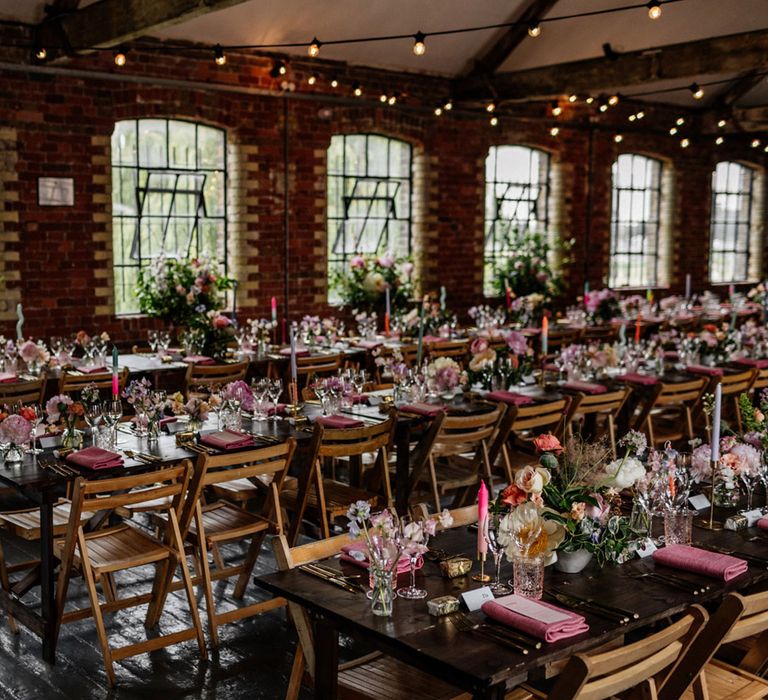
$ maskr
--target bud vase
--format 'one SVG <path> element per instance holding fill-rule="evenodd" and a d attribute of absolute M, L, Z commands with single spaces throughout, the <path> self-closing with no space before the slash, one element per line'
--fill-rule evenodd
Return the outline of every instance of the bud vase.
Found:
<path fill-rule="evenodd" d="M 377 567 L 371 567 L 373 578 L 373 588 L 371 598 L 371 610 L 374 615 L 379 616 L 388 617 L 392 615 L 393 611 L 394 593 L 391 573 L 385 569 Z"/>

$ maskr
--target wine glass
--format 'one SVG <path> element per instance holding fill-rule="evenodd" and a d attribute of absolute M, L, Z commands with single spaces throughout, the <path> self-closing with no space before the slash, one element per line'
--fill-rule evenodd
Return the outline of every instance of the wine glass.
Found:
<path fill-rule="evenodd" d="M 92 442 L 93 446 L 96 446 L 96 438 L 98 425 L 104 417 L 104 407 L 99 401 L 94 403 L 89 403 L 85 405 L 83 417 L 90 429 L 92 434 Z"/>
<path fill-rule="evenodd" d="M 397 591 L 398 596 L 407 599 L 415 600 L 423 598 L 427 596 L 427 591 L 416 586 L 415 581 L 416 570 L 419 558 L 423 552 L 427 550 L 428 534 L 422 530 L 422 541 L 417 542 L 409 538 L 406 534 L 409 522 L 409 518 L 403 518 L 401 521 L 402 530 L 400 534 L 400 539 L 403 552 L 409 557 L 410 571 L 410 581 L 409 586 L 399 588 Z"/>
<path fill-rule="evenodd" d="M 492 592 L 497 596 L 506 595 L 512 592 L 512 588 L 500 580 L 500 572 L 501 564 L 504 552 L 504 548 L 498 541 L 499 515 L 488 518 L 488 527 L 485 536 L 489 548 L 494 557 L 495 571 L 495 580 L 490 587 Z"/>
<path fill-rule="evenodd" d="M 252 389 L 254 397 L 254 420 L 259 421 L 263 421 L 268 418 L 267 401 L 270 384 L 270 380 L 265 378 L 252 382 Z"/>
<path fill-rule="evenodd" d="M 210 406 L 216 415 L 217 421 L 217 430 L 221 430 L 221 414 L 225 406 L 224 407 L 225 402 L 222 396 L 222 385 L 215 384 L 208 387 L 208 401 Z"/>
<path fill-rule="evenodd" d="M 281 420 L 278 413 L 278 402 L 283 390 L 283 382 L 281 378 L 277 378 L 270 381 L 268 392 L 273 403 L 274 411 L 272 418 L 273 421 Z"/>
<path fill-rule="evenodd" d="M 352 382 L 358 403 L 361 404 L 363 391 L 367 380 L 366 371 L 362 369 L 352 374 Z"/>
<path fill-rule="evenodd" d="M 117 425 L 122 417 L 123 413 L 122 403 L 120 399 L 113 399 L 105 402 L 104 401 L 103 412 L 104 421 L 110 430 L 110 441 L 112 445 L 116 445 L 117 441 L 116 431 Z"/>
<path fill-rule="evenodd" d="M 154 353 L 157 351 L 159 339 L 157 330 L 148 330 L 147 333 L 148 343 L 151 351 Z"/>
<path fill-rule="evenodd" d="M 37 431 L 45 416 L 44 410 L 42 406 L 38 404 L 32 404 L 27 407 L 34 413 L 33 428 L 30 439 L 30 447 L 27 451 L 31 454 L 36 455 L 42 453 L 44 449 L 36 447 Z"/>

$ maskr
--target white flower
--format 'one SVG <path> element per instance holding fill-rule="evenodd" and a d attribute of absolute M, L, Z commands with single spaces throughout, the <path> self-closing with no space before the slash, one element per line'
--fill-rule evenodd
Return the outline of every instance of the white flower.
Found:
<path fill-rule="evenodd" d="M 628 457 L 623 459 L 615 460 L 606 466 L 605 471 L 608 478 L 605 485 L 612 486 L 620 490 L 630 487 L 645 476 L 645 468 L 641 461 L 634 457 Z"/>

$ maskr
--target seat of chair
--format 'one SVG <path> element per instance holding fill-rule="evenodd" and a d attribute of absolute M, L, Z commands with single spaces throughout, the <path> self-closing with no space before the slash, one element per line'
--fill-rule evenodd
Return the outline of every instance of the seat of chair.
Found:
<path fill-rule="evenodd" d="M 40 539 L 40 513 L 39 508 L 30 508 L 21 510 L 0 513 L 0 527 L 23 539 L 31 541 Z M 71 503 L 66 501 L 53 506 L 53 533 L 57 538 L 65 535 L 69 520 Z M 87 522 L 95 515 L 91 512 L 83 512 L 81 522 Z"/>
<path fill-rule="evenodd" d="M 203 526 L 205 530 L 206 540 L 210 542 L 222 543 L 229 540 L 240 539 L 251 534 L 268 529 L 271 525 L 265 518 L 236 506 L 226 501 L 218 501 L 203 507 Z M 189 530 L 188 538 L 193 541 L 197 541 L 197 520 L 192 519 Z"/>
<path fill-rule="evenodd" d="M 759 700 L 768 697 L 768 681 L 750 673 L 729 665 L 714 658 L 705 667 L 704 671 L 710 700 L 728 700 L 732 699 L 745 700 Z M 694 694 L 690 687 L 683 696 L 683 700 L 693 700 Z"/>
<path fill-rule="evenodd" d="M 379 496 L 370 492 L 330 479 L 324 479 L 323 484 L 326 506 L 326 511 L 333 515 L 338 515 L 346 513 L 350 504 L 359 500 L 367 501 L 374 507 L 378 502 Z M 280 499 L 289 509 L 296 503 L 298 496 L 298 490 L 286 490 L 281 493 Z M 307 509 L 318 511 L 318 501 L 316 489 L 312 488 L 308 494 Z"/>
<path fill-rule="evenodd" d="M 340 666 L 338 676 L 338 698 L 353 698 L 357 700 L 368 698 L 379 700 L 408 700 L 415 698 L 422 700 L 469 700 L 471 696 L 429 674 L 424 673 L 409 665 L 398 661 L 389 656 L 374 654 Z"/>
<path fill-rule="evenodd" d="M 478 479 L 478 469 L 476 466 L 472 468 L 464 468 L 461 464 L 465 461 L 469 466 L 469 460 L 462 460 L 459 463 L 438 461 L 435 465 L 435 471 L 437 479 L 438 488 L 441 493 L 459 488 L 471 486 L 477 483 Z M 419 480 L 419 483 L 431 483 L 429 479 L 429 474 L 424 472 Z"/>
<path fill-rule="evenodd" d="M 256 497 L 261 494 L 265 493 L 265 489 L 255 484 L 248 478 L 243 478 L 212 485 L 211 489 L 216 496 L 233 500 L 239 502 L 244 502 Z M 298 483 L 298 478 L 287 475 L 284 480 L 283 490 L 296 490 Z M 257 477 L 262 484 L 267 487 L 272 483 L 273 474 L 265 474 Z"/>
<path fill-rule="evenodd" d="M 90 563 L 95 574 L 108 573 L 165 560 L 173 550 L 138 528 L 124 524 L 111 528 L 92 532 L 85 535 Z M 58 540 L 54 542 L 54 553 L 61 558 L 64 546 L 64 540 Z M 81 563 L 79 548 L 75 548 L 74 562 L 78 567 Z"/>

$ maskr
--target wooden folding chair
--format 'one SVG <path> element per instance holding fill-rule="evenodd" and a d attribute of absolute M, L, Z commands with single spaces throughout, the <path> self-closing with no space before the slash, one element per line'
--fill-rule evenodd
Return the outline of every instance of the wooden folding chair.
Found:
<path fill-rule="evenodd" d="M 417 481 L 417 485 L 427 485 L 431 491 L 436 512 L 441 510 L 441 496 L 451 492 L 457 492 L 453 505 L 461 505 L 472 487 L 476 486 L 481 478 L 486 479 L 492 489 L 492 474 L 489 447 L 505 411 L 503 406 L 489 404 L 489 411 L 480 414 L 456 416 L 446 415 L 443 419 L 427 459 L 428 474 L 422 475 Z"/>
<path fill-rule="evenodd" d="M 508 700 L 607 700 L 619 697 L 637 700 L 679 700 L 680 696 L 665 693 L 666 688 L 676 684 L 691 671 L 691 662 L 685 658 L 688 651 L 700 638 L 709 616 L 702 606 L 694 605 L 677 622 L 634 643 L 606 650 L 602 648 L 573 655 L 556 677 L 554 684 L 548 693 L 528 684 L 524 684 L 506 696 Z M 700 669 L 693 669 L 694 675 Z"/>
<path fill-rule="evenodd" d="M 248 361 L 238 363 L 209 365 L 191 364 L 187 367 L 185 377 L 185 395 L 190 399 L 193 395 L 204 399 L 212 388 L 240 380 L 245 380 L 249 365 Z"/>
<path fill-rule="evenodd" d="M 651 445 L 661 444 L 686 438 L 690 441 L 694 436 L 693 419 L 703 394 L 708 384 L 708 378 L 703 377 L 677 383 L 658 382 L 655 386 L 653 392 L 641 406 L 633 427 L 637 430 L 645 432 Z"/>
<path fill-rule="evenodd" d="M 759 370 L 755 369 L 750 369 L 734 374 L 725 374 L 715 379 L 714 386 L 720 383 L 722 394 L 723 404 L 729 407 L 736 422 L 737 427 L 737 431 L 740 435 L 743 431 L 741 412 L 739 402 L 739 398 L 741 394 L 750 392 L 758 376 Z"/>
<path fill-rule="evenodd" d="M 0 383 L 0 406 L 6 405 L 10 407 L 18 403 L 25 404 L 42 404 L 44 396 L 47 378 L 44 372 L 37 379 L 14 382 L 8 382 Z"/>
<path fill-rule="evenodd" d="M 241 452 L 212 455 L 204 454 L 200 455 L 189 494 L 189 503 L 194 505 L 193 514 L 186 510 L 181 520 L 181 533 L 193 547 L 194 554 L 201 566 L 211 641 L 214 648 L 219 646 L 218 626 L 266 611 L 280 605 L 271 600 L 233 609 L 222 613 L 217 612 L 212 588 L 214 580 L 227 579 L 238 574 L 233 597 L 240 599 L 244 594 L 267 532 L 282 533 L 280 492 L 295 449 L 295 440 L 291 437 L 285 443 Z M 265 506 L 260 513 L 248 511 L 223 500 L 204 505 L 201 498 L 204 488 L 242 479 L 256 480 L 271 475 Z M 249 539 L 250 542 L 244 563 L 227 567 L 219 565 L 212 573 L 209 562 L 209 551 L 217 546 Z"/>
<path fill-rule="evenodd" d="M 94 384 L 98 390 L 111 390 L 112 384 L 112 373 L 107 371 L 95 373 L 77 373 L 75 374 L 67 370 L 63 370 L 59 378 L 58 394 L 71 394 L 75 392 L 79 392 L 87 385 Z M 125 388 L 128 377 L 128 369 L 124 368 L 118 372 L 119 388 L 121 392 Z"/>
<path fill-rule="evenodd" d="M 337 429 L 325 428 L 316 422 L 309 454 L 308 471 L 300 481 L 297 491 L 286 490 L 282 496 L 282 502 L 291 515 L 289 541 L 293 543 L 297 541 L 305 512 L 309 510 L 318 517 L 322 538 L 330 537 L 330 524 L 338 517 L 345 515 L 351 503 L 362 499 L 375 506 L 381 501 L 390 508 L 393 503 L 388 466 L 388 458 L 395 426 L 395 419 L 391 416 L 385 421 L 359 428 Z M 323 476 L 322 465 L 324 459 L 337 460 L 344 458 L 350 459 L 350 469 L 360 466 L 364 455 L 372 456 L 372 466 L 360 478 L 363 488 Z"/>
<path fill-rule="evenodd" d="M 202 659 L 208 658 L 192 583 L 186 561 L 178 519 L 183 506 L 191 472 L 191 464 L 186 459 L 180 465 L 146 473 L 89 481 L 79 476 L 74 485 L 70 519 L 65 540 L 55 543 L 55 551 L 61 562 L 56 599 L 60 624 L 93 615 L 109 683 L 115 684 L 114 661 L 185 641 L 196 639 Z M 157 607 L 157 596 L 166 571 L 174 572 L 179 565 L 192 621 L 192 627 L 117 648 L 110 647 L 104 624 L 103 614 L 153 601 Z M 86 533 L 81 520 L 84 511 L 105 511 L 149 499 L 159 499 L 171 496 L 162 540 L 153 537 L 144 530 L 127 523 Z M 151 564 L 157 566 L 152 593 L 100 603 L 96 586 L 112 573 Z M 72 569 L 79 570 L 85 580 L 91 608 L 65 612 L 64 607 Z M 145 621 L 149 628 L 158 622 L 162 609 L 161 604 L 153 617 L 151 604 Z"/>
<path fill-rule="evenodd" d="M 551 355 L 552 352 L 568 345 L 580 342 L 584 330 L 580 328 L 560 328 L 556 327 L 550 329 L 548 333 L 548 351 Z"/>
<path fill-rule="evenodd" d="M 470 695 L 450 686 L 437 678 L 380 653 L 375 653 L 339 666 L 337 697 L 341 700 L 380 700 L 384 698 L 418 698 L 422 700 L 470 700 Z M 288 608 L 299 637 L 285 700 L 296 700 L 299 694 L 305 669 L 311 682 L 315 674 L 315 660 L 312 624 L 305 609 L 294 603 L 288 601 Z M 349 535 L 342 535 L 291 548 L 286 537 L 281 535 L 273 539 L 272 544 L 279 570 L 285 571 L 338 554 L 342 546 L 349 543 Z"/>
<path fill-rule="evenodd" d="M 591 416 L 595 418 L 605 418 L 605 430 L 592 435 L 592 439 L 600 438 L 603 433 L 607 432 L 613 456 L 616 457 L 616 444 L 615 423 L 618 415 L 632 391 L 630 387 L 602 394 L 590 395 L 582 393 L 575 394 L 572 399 L 565 420 L 565 438 L 570 437 L 573 433 L 573 425 L 576 420 Z"/>
<path fill-rule="evenodd" d="M 596 342 L 601 342 L 610 343 L 617 339 L 618 333 L 618 327 L 613 325 L 600 325 L 596 326 L 585 326 L 583 333 L 583 339 L 585 343 Z"/>
<path fill-rule="evenodd" d="M 469 341 L 465 339 L 460 340 L 449 340 L 437 342 L 432 342 L 427 345 L 427 350 L 430 361 L 440 357 L 447 357 L 452 359 L 463 367 L 466 363 L 469 350 Z"/>
<path fill-rule="evenodd" d="M 760 369 L 757 369 L 757 373 L 754 381 L 752 385 L 751 391 L 757 394 L 764 389 L 768 387 L 768 368 L 764 368 Z"/>
<path fill-rule="evenodd" d="M 688 649 L 684 661 L 690 669 L 687 675 L 682 675 L 669 682 L 659 694 L 659 700 L 676 700 L 681 697 L 687 700 L 728 700 L 735 697 L 741 700 L 759 700 L 768 697 L 768 681 L 761 677 L 768 667 L 768 591 L 746 596 L 736 593 L 728 594 L 708 622 L 703 632 Z M 713 658 L 714 654 L 724 645 L 735 642 L 746 643 L 747 650 L 737 667 Z M 701 669 L 697 676 L 696 669 Z"/>

